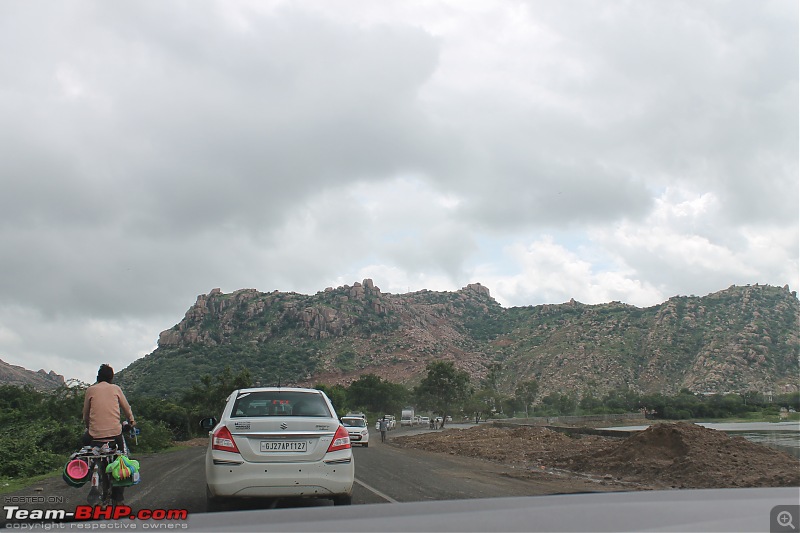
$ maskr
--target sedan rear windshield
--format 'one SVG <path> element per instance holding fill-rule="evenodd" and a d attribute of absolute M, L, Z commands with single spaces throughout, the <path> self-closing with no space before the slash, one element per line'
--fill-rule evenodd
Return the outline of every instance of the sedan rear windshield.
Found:
<path fill-rule="evenodd" d="M 237 417 L 301 416 L 310 417 L 333 417 L 321 394 L 286 391 L 267 391 L 265 392 L 245 392 L 239 395 L 234 404 L 231 416 Z"/>

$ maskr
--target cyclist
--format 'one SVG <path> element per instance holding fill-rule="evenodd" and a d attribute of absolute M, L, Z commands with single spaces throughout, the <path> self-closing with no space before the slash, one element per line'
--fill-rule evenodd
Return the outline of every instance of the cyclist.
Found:
<path fill-rule="evenodd" d="M 115 443 L 118 450 L 124 451 L 124 441 L 120 419 L 123 411 L 131 426 L 135 426 L 135 421 L 130 405 L 120 387 L 113 383 L 114 372 L 111 366 L 103 364 L 99 368 L 96 383 L 87 388 L 85 396 L 83 411 L 83 418 L 87 431 L 84 435 L 83 445 L 102 445 L 103 441 Z M 123 499 L 123 488 L 114 486 L 112 497 L 116 504 L 120 504 Z"/>

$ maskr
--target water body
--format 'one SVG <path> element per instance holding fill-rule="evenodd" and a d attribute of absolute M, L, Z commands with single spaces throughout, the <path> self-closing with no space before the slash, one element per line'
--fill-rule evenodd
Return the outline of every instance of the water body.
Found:
<path fill-rule="evenodd" d="M 778 423 L 756 422 L 727 423 L 698 422 L 695 424 L 708 428 L 723 431 L 731 435 L 740 436 L 750 441 L 779 449 L 800 458 L 800 422 L 782 422 Z M 646 429 L 649 425 L 641 426 L 628 426 L 604 428 L 602 429 L 634 431 Z"/>

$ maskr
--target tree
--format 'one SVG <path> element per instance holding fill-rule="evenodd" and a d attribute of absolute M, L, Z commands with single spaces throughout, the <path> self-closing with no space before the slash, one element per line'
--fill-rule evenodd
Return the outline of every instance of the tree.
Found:
<path fill-rule="evenodd" d="M 318 384 L 313 388 L 323 391 L 328 397 L 337 413 L 341 416 L 347 411 L 347 390 L 343 385 L 337 384 L 330 386 L 322 384 Z"/>
<path fill-rule="evenodd" d="M 572 395 L 552 393 L 543 398 L 541 402 L 548 414 L 563 415 L 574 415 L 578 404 L 576 397 Z"/>
<path fill-rule="evenodd" d="M 470 387 L 470 379 L 467 372 L 456 369 L 453 362 L 434 362 L 427 365 L 427 375 L 415 389 L 415 396 L 422 407 L 428 408 L 442 415 L 442 428 L 448 414 L 451 414 L 455 406 L 467 400 Z"/>
<path fill-rule="evenodd" d="M 487 400 L 488 410 L 493 413 L 498 412 L 503 412 L 504 407 L 508 401 L 508 397 L 499 392 L 499 384 L 502 380 L 502 364 L 498 362 L 489 364 L 487 376 L 482 382 L 483 390 L 487 391 L 489 395 Z"/>
<path fill-rule="evenodd" d="M 495 393 L 488 389 L 484 388 L 473 392 L 464 404 L 467 413 L 479 415 L 483 418 L 490 418 L 495 412 Z"/>
<path fill-rule="evenodd" d="M 195 430 L 196 420 L 193 422 L 190 411 L 186 406 L 178 405 L 166 398 L 144 397 L 131 397 L 130 401 L 135 413 L 138 425 L 140 419 L 146 419 L 160 422 L 172 432 L 173 440 L 186 440 L 191 438 L 196 432 Z"/>
<path fill-rule="evenodd" d="M 360 376 L 358 380 L 354 381 L 347 390 L 348 406 L 362 408 L 373 413 L 386 413 L 394 409 L 399 409 L 405 401 L 407 396 L 407 390 L 402 386 L 382 379 L 374 374 L 366 374 Z"/>
<path fill-rule="evenodd" d="M 373 412 L 384 411 L 383 405 L 385 401 L 381 377 L 374 374 L 362 374 L 356 381 L 352 382 L 347 391 L 348 405 Z"/>
<path fill-rule="evenodd" d="M 515 397 L 525 406 L 526 419 L 528 416 L 528 408 L 535 400 L 538 393 L 538 382 L 535 380 L 529 380 L 518 384 L 515 391 Z"/>
<path fill-rule="evenodd" d="M 627 387 L 622 387 L 608 391 L 602 402 L 605 408 L 610 412 L 615 413 L 632 412 L 637 410 L 641 403 L 641 398 L 635 391 Z"/>
<path fill-rule="evenodd" d="M 501 363 L 491 363 L 488 368 L 488 372 L 483 384 L 483 387 L 492 391 L 497 392 L 498 390 L 498 383 L 501 379 L 501 375 L 502 367 Z"/>
<path fill-rule="evenodd" d="M 200 379 L 200 384 L 194 383 L 191 389 L 183 394 L 180 404 L 189 407 L 189 416 L 199 418 L 211 416 L 219 416 L 224 407 L 226 398 L 235 390 L 252 386 L 252 380 L 249 370 L 243 368 L 238 375 L 233 375 L 230 367 L 226 367 L 223 372 L 213 377 L 207 374 Z"/>
<path fill-rule="evenodd" d="M 86 386 L 73 380 L 54 389 L 44 396 L 45 400 L 44 407 L 53 419 L 60 420 L 66 420 L 75 416 L 82 417 Z"/>
<path fill-rule="evenodd" d="M 384 389 L 386 393 L 386 403 L 387 407 L 383 412 L 400 412 L 403 406 L 407 403 L 410 393 L 410 392 L 404 385 L 388 382 L 388 380 L 384 382 Z"/>

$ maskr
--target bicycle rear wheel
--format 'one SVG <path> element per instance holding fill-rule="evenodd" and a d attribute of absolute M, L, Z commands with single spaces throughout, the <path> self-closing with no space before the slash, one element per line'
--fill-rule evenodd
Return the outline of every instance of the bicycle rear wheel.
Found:
<path fill-rule="evenodd" d="M 101 472 L 101 460 L 93 458 L 89 460 L 91 476 L 90 479 L 91 487 L 87 497 L 88 504 L 94 506 L 100 504 L 102 500 L 102 489 L 101 480 L 105 474 Z"/>

